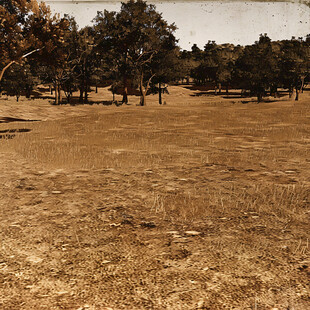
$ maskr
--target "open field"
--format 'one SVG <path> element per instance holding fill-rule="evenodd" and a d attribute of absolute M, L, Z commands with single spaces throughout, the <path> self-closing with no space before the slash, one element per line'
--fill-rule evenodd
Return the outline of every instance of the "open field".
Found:
<path fill-rule="evenodd" d="M 0 224 L 1 243 L 0 252 L 0 309 L 9 309 L 212 309 L 299 310 L 310 309 L 309 225 L 310 209 L 310 91 L 305 91 L 298 103 L 283 96 L 279 101 L 256 104 L 249 98 L 216 96 L 186 87 L 174 86 L 165 97 L 167 105 L 157 106 L 156 97 L 150 96 L 146 107 L 137 107 L 138 97 L 130 97 L 131 105 L 118 107 L 101 105 L 53 106 L 48 103 L 48 99 L 26 100 L 17 103 L 11 98 L 0 98 L 0 116 L 42 121 L 0 123 L 0 163 L 1 167 L 0 200 L 1 211 Z M 96 102 L 111 100 L 111 94 L 105 89 L 100 89 L 98 94 L 92 94 L 91 99 Z"/>

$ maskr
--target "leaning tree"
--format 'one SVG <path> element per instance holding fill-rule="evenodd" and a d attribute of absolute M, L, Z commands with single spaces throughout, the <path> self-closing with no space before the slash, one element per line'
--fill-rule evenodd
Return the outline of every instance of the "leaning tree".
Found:
<path fill-rule="evenodd" d="M 0 83 L 6 70 L 14 64 L 22 65 L 27 57 L 31 55 L 38 57 L 38 61 L 42 60 L 59 59 L 55 52 L 58 46 L 64 43 L 64 35 L 68 25 L 65 19 L 59 19 L 58 15 L 53 15 L 48 7 L 42 1 L 39 5 L 36 0 L 2 0 L 0 6 L 0 51 Z"/>
<path fill-rule="evenodd" d="M 28 56 L 35 52 L 38 49 L 33 49 L 33 43 L 31 39 L 30 22 L 29 16 L 33 13 L 34 2 L 29 0 L 2 0 L 0 4 L 0 71 L 0 83 L 3 78 L 5 71 L 15 63 L 20 63 Z"/>

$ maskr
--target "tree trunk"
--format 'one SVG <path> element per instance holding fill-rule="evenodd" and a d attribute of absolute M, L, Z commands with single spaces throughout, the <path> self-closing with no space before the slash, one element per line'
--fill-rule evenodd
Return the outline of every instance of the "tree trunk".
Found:
<path fill-rule="evenodd" d="M 219 89 L 218 93 L 221 94 L 221 92 L 222 86 L 220 82 L 218 85 L 218 91 Z"/>
<path fill-rule="evenodd" d="M 226 85 L 226 95 L 230 94 L 229 93 L 229 87 L 227 83 Z"/>
<path fill-rule="evenodd" d="M 26 90 L 26 97 L 28 100 L 31 96 L 31 87 L 27 87 Z"/>
<path fill-rule="evenodd" d="M 260 103 L 261 102 L 263 97 L 262 92 L 259 91 L 257 95 L 257 102 Z"/>
<path fill-rule="evenodd" d="M 58 86 L 56 81 L 54 86 L 55 92 L 55 104 L 58 105 L 59 103 L 59 99 L 58 90 L 59 92 Z"/>
<path fill-rule="evenodd" d="M 16 63 L 16 61 L 12 61 L 2 69 L 0 73 L 0 83 L 2 79 L 5 72 L 12 64 Z M 36 49 L 21 56 L 20 60 L 23 60 L 21 59 L 25 58 L 34 53 L 40 51 L 40 49 Z"/>
<path fill-rule="evenodd" d="M 70 87 L 69 89 L 66 93 L 66 91 L 64 92 L 67 100 L 67 104 L 70 104 L 72 96 L 72 91 Z"/>
<path fill-rule="evenodd" d="M 140 106 L 145 106 L 146 104 L 146 99 L 145 92 L 142 91 L 142 93 L 140 97 Z"/>
<path fill-rule="evenodd" d="M 84 81 L 84 104 L 88 104 L 88 93 L 90 89 L 88 88 L 90 88 L 89 84 L 88 67 L 86 60 L 85 58 L 84 68 L 84 72 L 85 76 Z"/>
<path fill-rule="evenodd" d="M 256 88 L 257 96 L 257 103 L 260 103 L 262 101 L 263 97 L 265 94 L 265 88 L 261 86 L 260 86 Z"/>
<path fill-rule="evenodd" d="M 298 101 L 299 99 L 299 91 L 298 87 L 295 87 L 296 94 L 295 99 L 295 101 Z"/>
<path fill-rule="evenodd" d="M 0 83 L 2 79 L 5 72 L 11 65 L 15 63 L 15 61 L 12 61 L 2 69 L 0 73 Z"/>
<path fill-rule="evenodd" d="M 123 94 L 122 103 L 128 104 L 128 94 L 127 81 L 127 77 L 128 76 L 124 75 L 123 80 Z"/>
<path fill-rule="evenodd" d="M 84 81 L 82 81 L 82 83 L 80 85 L 79 92 L 80 90 L 79 101 L 81 103 L 83 103 L 84 89 Z"/>
<path fill-rule="evenodd" d="M 140 78 L 140 106 L 144 106 L 146 103 L 145 93 L 143 89 L 143 73 L 142 71 Z"/>
<path fill-rule="evenodd" d="M 303 93 L 304 87 L 304 82 L 305 78 L 303 78 L 305 77 L 301 78 L 301 88 L 300 89 L 301 93 Z"/>
<path fill-rule="evenodd" d="M 214 89 L 215 91 L 215 95 L 217 95 L 217 85 L 216 84 Z"/>
<path fill-rule="evenodd" d="M 88 102 L 88 84 L 86 83 L 84 91 L 84 104 L 87 104 Z"/>
<path fill-rule="evenodd" d="M 98 86 L 96 85 L 95 93 L 97 94 L 98 92 Z"/>
<path fill-rule="evenodd" d="M 293 92 L 293 87 L 290 87 L 289 90 L 289 98 L 292 98 Z"/>
<path fill-rule="evenodd" d="M 159 104 L 162 105 L 162 91 L 161 84 L 159 81 Z"/>
<path fill-rule="evenodd" d="M 147 82 L 146 87 L 143 87 L 143 76 L 144 78 L 143 72 L 141 72 L 140 79 L 140 105 L 142 106 L 146 105 L 146 98 L 147 92 L 149 88 L 150 83 L 152 79 L 155 75 L 155 74 L 150 77 Z"/>
<path fill-rule="evenodd" d="M 61 86 L 59 82 L 58 84 L 58 103 L 59 105 L 62 101 Z"/>

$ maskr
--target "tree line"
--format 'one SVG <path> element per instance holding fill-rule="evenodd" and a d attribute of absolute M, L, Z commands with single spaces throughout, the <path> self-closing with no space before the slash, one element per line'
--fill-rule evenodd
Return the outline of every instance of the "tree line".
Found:
<path fill-rule="evenodd" d="M 222 87 L 242 89 L 242 93 L 257 96 L 259 102 L 268 92 L 276 96 L 279 88 L 287 89 L 291 95 L 295 89 L 297 101 L 300 92 L 309 79 L 310 45 L 310 37 L 278 41 L 271 41 L 267 35 L 261 35 L 258 41 L 245 47 L 228 44 L 219 45 L 209 40 L 202 50 L 194 44 L 191 51 L 181 50 L 175 37 L 176 25 L 166 22 L 153 5 L 140 0 L 123 3 L 119 12 L 111 12 L 106 10 L 97 13 L 90 26 L 79 29 L 75 19 L 67 14 L 61 17 L 57 14 L 52 14 L 49 7 L 42 3 L 38 4 L 36 0 L 2 0 L 0 6 L 0 90 L 17 97 L 24 93 L 29 98 L 32 91 L 39 84 L 51 85 L 51 90 L 54 94 L 55 104 L 60 104 L 65 94 L 65 101 L 70 103 L 74 92 L 79 90 L 79 102 L 87 103 L 91 86 L 109 85 L 114 98 L 115 93 L 122 93 L 122 103 L 127 104 L 129 91 L 136 90 L 140 96 L 140 105 L 145 105 L 147 93 L 158 93 L 159 103 L 162 104 L 162 96 L 166 84 L 192 80 L 197 85 L 213 84 L 216 93 L 221 93 Z"/>
<path fill-rule="evenodd" d="M 191 52 L 184 51 L 182 54 L 183 58 L 187 60 L 189 69 L 188 74 L 194 79 L 196 84 L 203 85 L 210 81 L 215 84 L 215 92 L 220 92 L 223 84 L 228 92 L 229 87 L 236 88 L 248 93 L 257 97 L 259 102 L 268 93 L 277 97 L 279 88 L 289 90 L 290 97 L 295 89 L 296 95 L 295 100 L 298 100 L 299 95 L 310 78 L 310 34 L 303 38 L 293 38 L 289 40 L 273 41 L 266 34 L 260 35 L 259 40 L 252 45 L 244 46 L 236 46 L 229 44 L 217 45 L 214 41 L 210 41 L 205 45 L 203 51 L 194 45 Z"/>

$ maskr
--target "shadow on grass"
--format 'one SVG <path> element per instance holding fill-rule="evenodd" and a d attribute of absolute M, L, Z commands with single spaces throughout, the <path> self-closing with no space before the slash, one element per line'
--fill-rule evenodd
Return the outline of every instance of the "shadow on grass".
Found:
<path fill-rule="evenodd" d="M 113 104 L 118 106 L 122 104 L 121 102 L 110 100 L 87 100 L 87 102 L 81 102 L 79 98 L 80 97 L 72 97 L 68 103 L 68 100 L 65 98 L 63 98 L 62 102 L 59 104 L 64 105 L 70 105 L 74 106 L 79 105 L 96 105 L 94 104 L 108 106 L 114 105 Z"/>
<path fill-rule="evenodd" d="M 266 98 L 259 101 L 257 99 L 241 100 L 242 105 L 243 104 L 254 103 L 258 104 L 261 103 L 269 103 L 280 102 L 278 103 L 282 102 L 278 99 L 280 98 L 269 99 L 271 98 Z"/>
<path fill-rule="evenodd" d="M 32 130 L 30 129 L 22 128 L 24 129 L 12 129 L 0 130 L 0 139 L 13 139 L 16 135 L 16 133 L 20 133 L 29 132 Z"/>
<path fill-rule="evenodd" d="M 201 92 L 189 95 L 192 97 L 208 96 L 217 96 L 214 91 L 201 91 Z"/>
<path fill-rule="evenodd" d="M 40 120 L 30 120 L 18 118 L 8 117 L 0 117 L 0 123 L 18 122 L 35 122 Z"/>
<path fill-rule="evenodd" d="M 182 87 L 186 88 L 187 89 L 195 91 L 196 90 L 200 91 L 205 92 L 212 90 L 214 90 L 214 85 L 212 84 L 208 85 L 183 85 Z"/>

